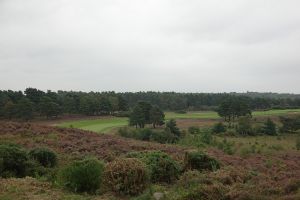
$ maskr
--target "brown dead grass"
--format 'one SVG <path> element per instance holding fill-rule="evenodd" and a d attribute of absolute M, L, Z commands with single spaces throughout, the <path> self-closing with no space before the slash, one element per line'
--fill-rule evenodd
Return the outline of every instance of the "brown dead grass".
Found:
<path fill-rule="evenodd" d="M 166 145 L 148 142 L 136 141 L 137 140 L 123 138 L 119 136 L 109 135 L 103 135 L 88 131 L 76 129 L 53 127 L 28 123 L 15 123 L 11 122 L 9 123 L 0 123 L 0 132 L 1 142 L 13 142 L 21 145 L 29 149 L 42 146 L 50 148 L 59 153 L 62 154 L 75 157 L 91 155 L 107 161 L 113 160 L 114 158 L 132 151 L 160 150 L 169 154 L 174 158 L 179 160 L 183 158 L 185 149 L 171 145 Z"/>

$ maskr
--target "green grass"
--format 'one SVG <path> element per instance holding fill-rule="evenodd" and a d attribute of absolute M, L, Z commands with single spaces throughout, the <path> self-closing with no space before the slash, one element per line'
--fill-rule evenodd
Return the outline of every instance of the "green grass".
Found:
<path fill-rule="evenodd" d="M 110 117 L 112 118 L 93 119 L 85 120 L 79 120 L 64 122 L 60 124 L 57 125 L 60 127 L 70 127 L 93 131 L 101 133 L 105 133 L 109 132 L 113 129 L 119 127 L 126 126 L 128 123 L 128 118 L 114 117 Z M 216 112 L 212 111 L 201 111 L 197 112 L 189 112 L 185 114 L 180 114 L 173 112 L 166 112 L 166 119 L 201 119 L 218 119 L 220 118 Z M 273 116 L 284 115 L 292 113 L 299 113 L 300 115 L 300 109 L 292 109 L 288 110 L 277 110 L 263 111 L 259 111 L 253 112 L 253 116 Z"/>
<path fill-rule="evenodd" d="M 98 119 L 86 120 L 79 120 L 61 123 L 62 124 L 58 124 L 59 127 L 70 127 L 97 132 L 106 133 L 117 127 L 119 127 L 126 126 L 128 123 L 128 119 L 126 118 L 113 117 L 111 118 Z"/>
<path fill-rule="evenodd" d="M 233 147 L 235 151 L 235 153 L 239 154 L 243 156 L 243 154 L 257 153 L 262 154 L 269 154 L 276 153 L 279 151 L 285 151 L 296 150 L 296 141 L 298 137 L 297 135 L 293 134 L 282 134 L 284 135 L 276 136 L 249 136 L 241 137 L 243 136 L 235 137 L 226 137 L 226 139 L 229 143 L 233 143 L 234 145 Z M 217 140 L 220 142 L 225 138 L 223 137 L 217 137 Z"/>
<path fill-rule="evenodd" d="M 185 114 L 181 114 L 173 112 L 166 112 L 166 119 L 208 119 L 218 119 L 220 118 L 216 112 L 212 111 L 202 111 L 198 112 L 189 112 Z M 253 116 L 276 116 L 290 114 L 296 113 L 300 114 L 300 109 L 287 109 L 285 110 L 277 110 L 261 111 L 257 111 L 253 112 Z"/>

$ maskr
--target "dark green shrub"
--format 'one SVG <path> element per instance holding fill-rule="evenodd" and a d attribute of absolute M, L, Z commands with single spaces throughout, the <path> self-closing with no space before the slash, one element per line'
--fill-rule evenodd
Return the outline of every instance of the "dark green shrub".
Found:
<path fill-rule="evenodd" d="M 23 149 L 17 145 L 1 144 L 0 147 L 0 176 L 5 178 L 10 177 L 24 177 L 26 174 L 26 162 L 28 161 L 27 152 Z"/>
<path fill-rule="evenodd" d="M 188 112 L 184 110 L 178 110 L 176 111 L 175 112 L 175 113 L 180 114 L 186 114 Z"/>
<path fill-rule="evenodd" d="M 136 130 L 133 130 L 127 127 L 123 127 L 125 128 L 121 128 L 118 130 L 118 134 L 123 137 L 130 138 L 138 139 L 137 138 Z"/>
<path fill-rule="evenodd" d="M 135 136 L 136 138 L 135 139 L 146 141 L 149 141 L 151 136 L 153 133 L 154 132 L 150 129 L 146 128 L 145 129 L 141 129 L 135 130 L 136 134 L 135 132 Z"/>
<path fill-rule="evenodd" d="M 164 131 L 158 131 L 152 132 L 152 135 L 150 136 L 150 140 L 153 141 L 163 144 L 168 143 L 173 143 L 177 142 L 179 138 L 173 134 L 166 130 Z"/>
<path fill-rule="evenodd" d="M 40 177 L 44 176 L 42 177 L 48 176 L 48 172 L 49 174 L 50 172 L 49 168 L 46 168 L 44 167 L 37 161 L 29 159 L 25 163 L 25 174 L 26 176 L 35 177 Z"/>
<path fill-rule="evenodd" d="M 269 117 L 266 122 L 265 121 L 263 128 L 262 126 L 262 131 L 264 134 L 271 135 L 275 135 L 277 134 L 276 129 L 276 125 Z"/>
<path fill-rule="evenodd" d="M 296 149 L 299 150 L 300 150 L 300 136 L 298 136 L 296 140 Z"/>
<path fill-rule="evenodd" d="M 186 194 L 183 195 L 182 200 L 222 200 L 226 200 L 227 198 L 226 194 L 228 191 L 228 189 L 223 185 L 219 183 L 216 183 L 208 185 L 204 184 L 199 185 L 195 188 L 190 191 Z"/>
<path fill-rule="evenodd" d="M 220 168 L 220 164 L 217 160 L 202 152 L 186 152 L 184 163 L 185 165 L 185 169 L 188 170 L 197 170 L 201 171 L 204 170 L 208 170 L 212 171 L 216 170 Z"/>
<path fill-rule="evenodd" d="M 32 150 L 29 153 L 30 158 L 38 162 L 43 166 L 46 167 L 54 167 L 57 163 L 57 158 L 56 153 L 46 148 L 36 148 Z"/>
<path fill-rule="evenodd" d="M 281 132 L 284 133 L 289 132 L 293 132 L 291 133 L 295 132 L 300 129 L 300 116 L 292 117 L 287 117 L 281 116 L 280 119 L 281 124 L 282 122 Z"/>
<path fill-rule="evenodd" d="M 119 194 L 128 195 L 136 195 L 142 193 L 145 189 L 147 187 L 149 178 L 148 177 L 148 173 L 146 167 L 144 163 L 138 159 L 134 158 L 120 158 L 107 164 L 104 175 L 104 182 L 107 188 Z"/>
<path fill-rule="evenodd" d="M 180 129 L 177 127 L 177 124 L 175 120 L 174 119 L 170 119 L 166 124 L 166 129 L 168 130 L 173 134 L 178 137 L 182 136 L 181 135 Z"/>
<path fill-rule="evenodd" d="M 77 192 L 82 192 L 95 193 L 100 187 L 102 181 L 102 177 L 104 169 L 104 163 L 94 158 L 89 158 L 79 161 L 75 161 L 68 166 L 61 170 L 59 177 L 61 184 L 65 187 L 72 191 Z"/>
<path fill-rule="evenodd" d="M 220 123 L 217 123 L 213 126 L 212 131 L 214 133 L 222 133 L 226 132 L 226 127 L 222 122 L 218 122 Z"/>
<path fill-rule="evenodd" d="M 181 169 L 180 165 L 167 154 L 159 151 L 151 151 L 149 152 L 136 152 L 130 153 L 129 152 L 128 157 L 133 157 L 138 158 L 145 163 L 150 173 L 150 177 L 152 182 L 162 182 L 169 183 L 177 179 L 180 174 Z"/>
<path fill-rule="evenodd" d="M 113 114 L 114 116 L 119 117 L 129 117 L 130 116 L 130 112 L 128 111 L 120 111 L 118 112 Z"/>
<path fill-rule="evenodd" d="M 171 133 L 167 130 L 154 130 L 146 128 L 144 129 L 137 129 L 133 130 L 128 128 L 120 128 L 118 134 L 123 137 L 146 141 L 153 141 L 158 142 L 163 144 L 166 143 L 173 143 L 177 141 L 178 139 L 178 137 Z"/>
<path fill-rule="evenodd" d="M 250 117 L 246 116 L 247 117 L 240 117 L 238 121 L 238 125 L 236 129 L 239 134 L 244 135 L 254 135 L 254 132 L 252 127 L 252 123 Z"/>
<path fill-rule="evenodd" d="M 188 132 L 191 134 L 199 134 L 200 132 L 200 131 L 199 127 L 193 126 L 188 128 Z"/>

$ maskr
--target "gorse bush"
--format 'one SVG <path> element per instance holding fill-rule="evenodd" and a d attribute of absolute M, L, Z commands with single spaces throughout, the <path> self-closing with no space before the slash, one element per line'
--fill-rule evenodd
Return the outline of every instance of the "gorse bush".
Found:
<path fill-rule="evenodd" d="M 108 189 L 110 189 L 114 192 L 124 195 L 136 195 L 142 193 L 145 189 L 147 187 L 149 178 L 148 173 L 146 167 L 144 163 L 138 159 L 134 158 L 119 158 L 107 164 L 104 175 L 104 181 Z"/>
<path fill-rule="evenodd" d="M 102 178 L 104 169 L 104 163 L 94 158 L 89 158 L 79 161 L 75 161 L 68 166 L 61 170 L 60 174 L 59 175 L 60 183 L 65 187 L 74 192 L 83 192 L 94 193 L 99 189 L 102 182 Z"/>
<path fill-rule="evenodd" d="M 23 149 L 20 147 L 16 145 L 5 144 L 1 144 L 0 147 L 0 176 L 5 178 L 10 177 L 24 177 L 26 174 L 26 164 L 28 160 L 27 152 Z"/>
<path fill-rule="evenodd" d="M 152 133 L 150 137 L 150 141 L 154 141 L 162 144 L 171 143 L 176 143 L 179 139 L 178 137 L 171 133 L 167 130 L 163 131 L 156 131 Z"/>
<path fill-rule="evenodd" d="M 199 134 L 200 132 L 200 131 L 199 127 L 193 126 L 192 126 L 188 128 L 188 132 L 191 134 Z"/>
<path fill-rule="evenodd" d="M 32 150 L 29 153 L 30 158 L 37 161 L 38 162 L 43 166 L 46 167 L 54 167 L 57 163 L 57 158 L 56 154 L 52 151 L 46 148 L 36 148 Z"/>
<path fill-rule="evenodd" d="M 244 135 L 253 135 L 255 134 L 252 127 L 252 122 L 250 117 L 246 116 L 247 117 L 240 117 L 238 120 L 238 124 L 236 128 L 236 130 L 239 134 Z"/>
<path fill-rule="evenodd" d="M 266 122 L 265 121 L 263 128 L 262 126 L 262 131 L 264 134 L 271 135 L 276 135 L 277 133 L 276 129 L 276 125 L 269 117 Z"/>
<path fill-rule="evenodd" d="M 220 123 L 217 123 L 213 126 L 212 131 L 214 133 L 222 133 L 226 132 L 226 128 L 224 124 L 222 122 L 218 122 Z"/>
<path fill-rule="evenodd" d="M 212 171 L 216 170 L 220 168 L 220 164 L 217 160 L 202 152 L 186 152 L 185 157 L 184 163 L 185 165 L 185 170 L 200 170 L 198 171 L 208 170 Z"/>
<path fill-rule="evenodd" d="M 177 140 L 178 142 L 178 137 L 171 133 L 170 131 L 166 130 L 155 130 L 146 128 L 142 129 L 132 129 L 125 127 L 127 128 L 120 128 L 118 132 L 119 135 L 123 137 L 146 141 L 153 141 L 164 144 L 165 143 L 175 143 Z"/>
<path fill-rule="evenodd" d="M 151 181 L 154 182 L 162 182 L 169 183 L 177 179 L 180 174 L 181 169 L 180 165 L 167 154 L 159 151 L 152 151 L 148 152 L 136 152 L 130 153 L 126 156 L 137 158 L 144 162 L 149 170 L 150 174 Z"/>

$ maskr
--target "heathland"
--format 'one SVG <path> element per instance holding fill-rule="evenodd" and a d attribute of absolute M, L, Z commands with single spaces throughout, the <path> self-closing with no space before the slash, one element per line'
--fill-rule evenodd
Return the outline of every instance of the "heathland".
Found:
<path fill-rule="evenodd" d="M 128 93 L 121 94 L 111 93 L 44 92 L 30 88 L 24 92 L 0 91 L 0 200 L 11 200 L 35 199 L 44 200 L 101 200 L 158 200 L 254 200 L 258 199 L 265 200 L 281 199 L 292 200 L 300 200 L 300 110 L 297 104 L 299 100 L 297 95 L 265 94 L 187 94 L 165 93 Z M 156 104 L 161 97 L 168 98 L 175 97 L 174 101 L 162 100 Z"/>

